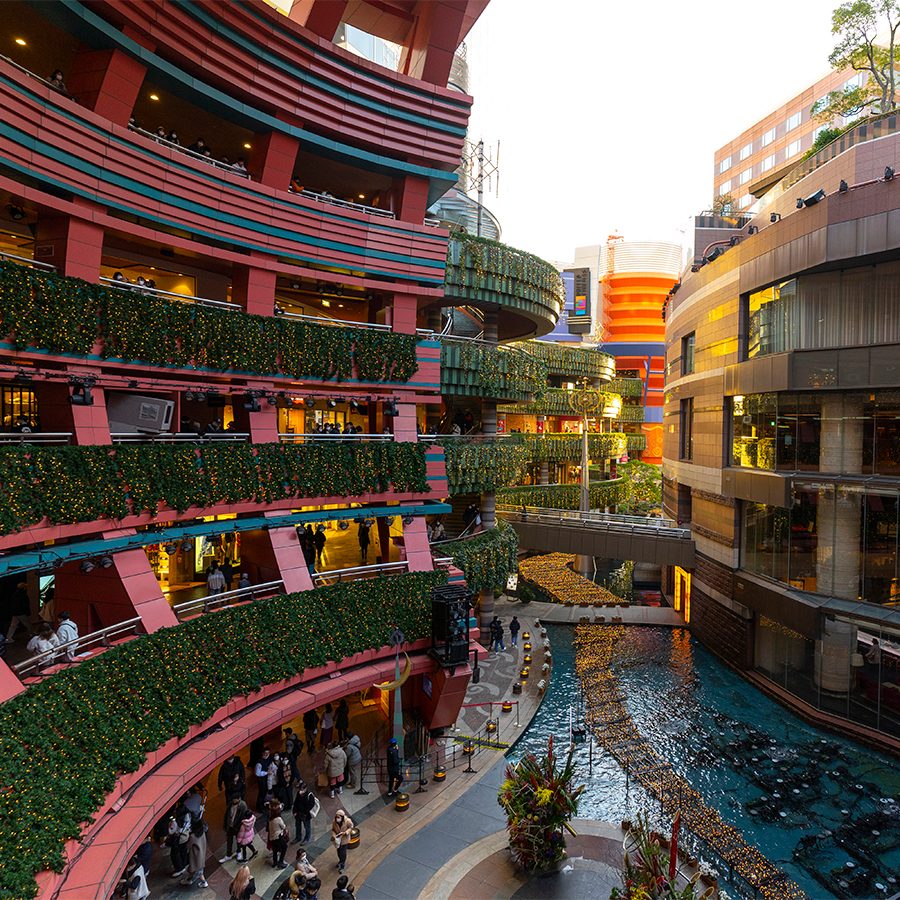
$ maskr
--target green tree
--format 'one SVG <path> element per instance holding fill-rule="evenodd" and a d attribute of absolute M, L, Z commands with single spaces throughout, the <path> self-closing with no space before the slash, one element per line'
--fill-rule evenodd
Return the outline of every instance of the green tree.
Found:
<path fill-rule="evenodd" d="M 832 32 L 837 38 L 837 43 L 829 58 L 830 66 L 839 71 L 850 69 L 867 75 L 864 85 L 847 87 L 830 93 L 811 108 L 812 115 L 821 121 L 830 121 L 836 115 L 847 117 L 857 114 L 868 108 L 884 113 L 896 107 L 896 89 L 895 54 L 897 33 L 900 26 L 900 4 L 895 0 L 848 0 L 832 12 Z"/>
<path fill-rule="evenodd" d="M 733 214 L 737 207 L 733 197 L 729 192 L 721 195 L 716 196 L 713 202 L 712 210 L 715 215 L 720 216 L 729 216 Z"/>

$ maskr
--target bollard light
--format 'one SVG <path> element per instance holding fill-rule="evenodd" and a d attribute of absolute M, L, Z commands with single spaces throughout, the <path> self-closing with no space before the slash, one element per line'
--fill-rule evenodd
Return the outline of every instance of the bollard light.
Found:
<path fill-rule="evenodd" d="M 400 811 L 404 811 L 408 810 L 410 803 L 410 799 L 408 793 L 400 793 L 396 796 L 395 805 L 395 810 Z"/>

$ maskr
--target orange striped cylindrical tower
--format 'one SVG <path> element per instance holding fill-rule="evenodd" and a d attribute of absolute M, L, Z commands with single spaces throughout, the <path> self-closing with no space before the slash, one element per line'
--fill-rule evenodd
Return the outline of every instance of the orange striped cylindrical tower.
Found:
<path fill-rule="evenodd" d="M 642 456 L 643 461 L 660 464 L 662 460 L 662 420 L 664 393 L 665 331 L 662 309 L 666 297 L 679 278 L 681 250 L 678 245 L 665 242 L 627 242 L 618 236 L 609 236 L 601 279 L 602 304 L 601 319 L 601 349 L 615 356 L 617 375 L 637 374 L 644 383 L 642 429 L 647 439 L 647 446 Z"/>

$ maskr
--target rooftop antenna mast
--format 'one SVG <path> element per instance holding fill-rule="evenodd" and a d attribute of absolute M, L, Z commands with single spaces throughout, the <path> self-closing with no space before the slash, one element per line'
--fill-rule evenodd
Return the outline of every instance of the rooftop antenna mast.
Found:
<path fill-rule="evenodd" d="M 466 141 L 463 159 L 469 188 L 474 187 L 477 193 L 478 208 L 477 213 L 476 236 L 481 238 L 482 228 L 483 202 L 486 187 L 489 192 L 493 191 L 495 197 L 499 197 L 499 162 L 500 144 L 498 140 L 495 148 L 491 147 L 486 149 L 483 139 L 476 144 Z"/>

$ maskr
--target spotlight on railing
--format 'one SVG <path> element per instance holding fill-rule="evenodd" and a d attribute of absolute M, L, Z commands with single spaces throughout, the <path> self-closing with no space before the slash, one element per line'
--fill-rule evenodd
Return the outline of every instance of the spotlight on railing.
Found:
<path fill-rule="evenodd" d="M 99 563 L 100 567 L 104 569 L 110 569 L 113 565 L 113 560 L 112 556 L 108 555 L 104 555 L 99 558 Z"/>
<path fill-rule="evenodd" d="M 80 570 L 83 574 L 87 574 L 93 571 L 96 567 L 95 563 L 91 560 L 83 560 L 80 565 Z"/>

